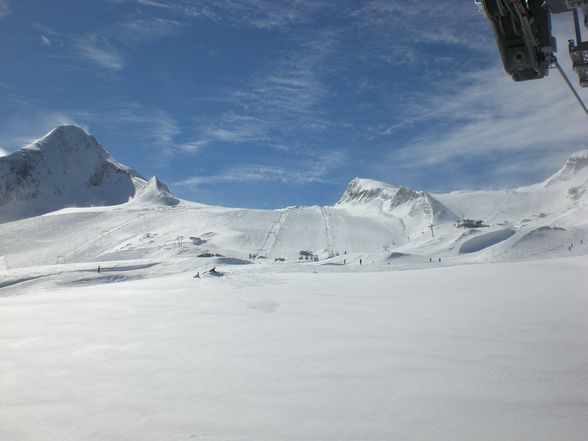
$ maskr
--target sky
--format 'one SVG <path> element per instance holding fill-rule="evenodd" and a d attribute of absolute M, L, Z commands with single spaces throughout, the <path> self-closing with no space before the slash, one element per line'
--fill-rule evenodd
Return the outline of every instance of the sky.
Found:
<path fill-rule="evenodd" d="M 353 177 L 363 177 L 432 192 L 471 189 L 505 188 L 538 182 L 555 172 L 572 152 L 588 148 L 588 120 L 556 71 L 543 80 L 515 84 L 504 71 L 489 23 L 471 1 L 453 0 L 135 0 L 0 0 L 0 155 L 9 154 L 61 124 L 77 124 L 96 137 L 115 159 L 149 177 L 156 175 L 180 198 L 216 205 L 263 208 L 335 203 Z M 560 62 L 577 85 L 567 52 L 567 39 L 574 37 L 572 18 L 567 14 L 553 17 L 554 32 L 558 40 Z M 588 91 L 582 88 L 581 95 L 588 102 Z"/>

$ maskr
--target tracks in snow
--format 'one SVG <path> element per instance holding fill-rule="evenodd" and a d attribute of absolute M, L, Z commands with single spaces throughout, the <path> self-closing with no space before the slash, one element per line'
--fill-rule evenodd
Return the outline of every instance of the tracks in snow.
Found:
<path fill-rule="evenodd" d="M 279 218 L 273 223 L 271 228 L 267 235 L 261 248 L 257 252 L 257 257 L 268 257 L 272 250 L 276 242 L 281 229 L 289 216 L 290 208 L 285 208 L 281 213 Z"/>
<path fill-rule="evenodd" d="M 141 218 L 141 214 L 145 215 L 144 213 L 140 213 L 137 217 L 132 217 L 126 221 L 109 230 L 102 231 L 101 235 L 81 247 L 68 256 L 65 256 L 66 261 L 70 262 L 77 257 L 89 249 L 98 242 L 107 238 L 113 233 L 127 226 Z"/>
<path fill-rule="evenodd" d="M 323 220 L 327 242 L 327 245 L 326 249 L 330 257 L 334 255 L 333 242 L 333 238 L 332 236 L 329 215 L 324 207 L 320 206 L 319 205 L 319 209 L 321 213 Z"/>

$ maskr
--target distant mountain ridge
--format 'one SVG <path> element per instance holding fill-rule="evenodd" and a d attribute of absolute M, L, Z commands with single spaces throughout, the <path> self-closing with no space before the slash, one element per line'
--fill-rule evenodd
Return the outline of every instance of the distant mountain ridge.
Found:
<path fill-rule="evenodd" d="M 40 139 L 5 157 L 0 157 L 0 223 L 31 217 L 69 207 L 112 206 L 130 202 L 135 206 L 177 206 L 181 201 L 173 196 L 165 184 L 155 177 L 148 181 L 134 170 L 119 163 L 90 135 L 75 125 L 59 126 Z M 461 191 L 435 195 L 401 186 L 397 187 L 377 180 L 356 178 L 351 181 L 334 208 L 350 210 L 359 215 L 370 214 L 396 218 L 404 230 L 423 230 L 440 223 L 450 222 L 463 215 L 494 221 L 500 216 L 509 217 L 521 204 L 534 211 L 546 212 L 556 205 L 562 212 L 582 204 L 588 187 L 588 149 L 573 154 L 558 172 L 543 182 L 534 186 L 502 191 Z M 495 207 L 504 207 L 499 213 Z M 546 204 L 547 196 L 551 202 Z"/>
<path fill-rule="evenodd" d="M 337 203 L 337 206 L 346 207 L 371 204 L 379 207 L 382 211 L 390 213 L 401 212 L 410 217 L 422 216 L 432 223 L 442 219 L 455 218 L 454 214 L 438 200 L 426 192 L 413 190 L 405 187 L 394 187 L 383 182 L 369 179 L 355 178 L 348 185 L 343 195 Z"/>
<path fill-rule="evenodd" d="M 52 265 L 56 262 L 94 262 L 176 257 L 184 259 L 212 253 L 243 260 L 255 255 L 280 262 L 299 259 L 299 251 L 309 251 L 317 257 L 343 267 L 351 261 L 378 262 L 407 268 L 449 260 L 455 263 L 464 263 L 554 257 L 588 252 L 588 149 L 573 154 L 558 171 L 545 181 L 529 186 L 500 190 L 458 191 L 434 194 L 373 180 L 356 178 L 349 183 L 338 202 L 332 206 L 293 206 L 275 210 L 244 209 L 204 205 L 175 198 L 164 183 L 155 177 L 148 180 L 114 160 L 94 138 L 75 125 L 57 128 L 41 139 L 0 160 L 0 267 L 9 268 L 36 265 Z M 480 221 L 484 228 L 462 228 L 455 222 L 460 217 Z M 182 238 L 191 238 L 192 243 L 182 245 Z"/>

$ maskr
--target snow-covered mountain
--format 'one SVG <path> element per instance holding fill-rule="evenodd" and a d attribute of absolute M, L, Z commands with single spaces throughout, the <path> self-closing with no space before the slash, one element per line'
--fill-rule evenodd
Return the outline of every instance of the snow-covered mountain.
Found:
<path fill-rule="evenodd" d="M 231 262 L 244 262 L 263 257 L 268 264 L 274 260 L 298 263 L 300 251 L 310 252 L 322 261 L 347 268 L 351 262 L 369 262 L 376 266 L 412 268 L 440 261 L 447 264 L 534 259 L 588 252 L 588 151 L 577 152 L 549 179 L 531 186 L 497 191 L 461 191 L 434 194 L 367 179 L 353 179 L 334 206 L 289 207 L 278 210 L 255 210 L 208 206 L 175 198 L 157 177 L 147 181 L 111 158 L 95 139 L 75 126 L 59 127 L 42 139 L 5 158 L 0 158 L 0 223 L 0 269 L 37 265 L 53 265 L 57 262 L 77 263 L 132 260 L 178 261 L 192 267 L 201 255 L 222 255 Z M 482 221 L 484 228 L 461 228 L 455 224 L 459 217 Z"/>
<path fill-rule="evenodd" d="M 136 179 L 134 181 L 138 187 L 136 192 L 131 201 L 134 207 L 141 206 L 167 206 L 172 207 L 177 205 L 181 202 L 171 194 L 167 186 L 156 177 L 154 177 L 145 183 Z"/>
<path fill-rule="evenodd" d="M 58 127 L 40 139 L 7 156 L 0 158 L 0 223 L 38 215 L 67 207 L 100 206 L 120 204 L 129 201 L 146 182 L 132 170 L 116 162 L 96 140 L 82 129 L 73 125 Z"/>
<path fill-rule="evenodd" d="M 355 178 L 350 182 L 341 198 L 336 205 L 340 207 L 370 207 L 388 214 L 411 219 L 417 219 L 421 222 L 429 224 L 448 219 L 453 220 L 457 217 L 440 202 L 428 193 L 421 191 L 417 191 L 404 187 L 394 187 L 388 184 L 378 181 L 367 179 Z"/>
<path fill-rule="evenodd" d="M 546 186 L 553 185 L 563 182 L 574 181 L 578 184 L 583 185 L 587 184 L 588 180 L 587 170 L 588 166 L 588 150 L 582 150 L 571 155 L 561 169 L 544 182 Z"/>

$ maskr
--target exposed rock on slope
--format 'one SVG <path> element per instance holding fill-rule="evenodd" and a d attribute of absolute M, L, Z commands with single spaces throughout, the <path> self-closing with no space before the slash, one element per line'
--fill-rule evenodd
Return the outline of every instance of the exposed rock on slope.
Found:
<path fill-rule="evenodd" d="M 431 222 L 448 218 L 455 219 L 455 215 L 439 201 L 427 193 L 422 191 L 417 191 L 404 187 L 394 187 L 382 182 L 368 179 L 355 178 L 348 185 L 346 190 L 338 202 L 337 206 L 371 205 L 378 206 L 381 210 L 392 214 L 395 212 L 402 212 L 407 215 L 414 218 L 420 216 L 427 219 Z"/>
<path fill-rule="evenodd" d="M 126 202 L 136 194 L 136 185 L 145 186 L 145 181 L 130 169 L 116 162 L 93 137 L 77 126 L 69 125 L 56 128 L 42 138 L 10 155 L 0 158 L 0 223 L 38 215 L 67 207 L 73 207 L 116 205 Z"/>

